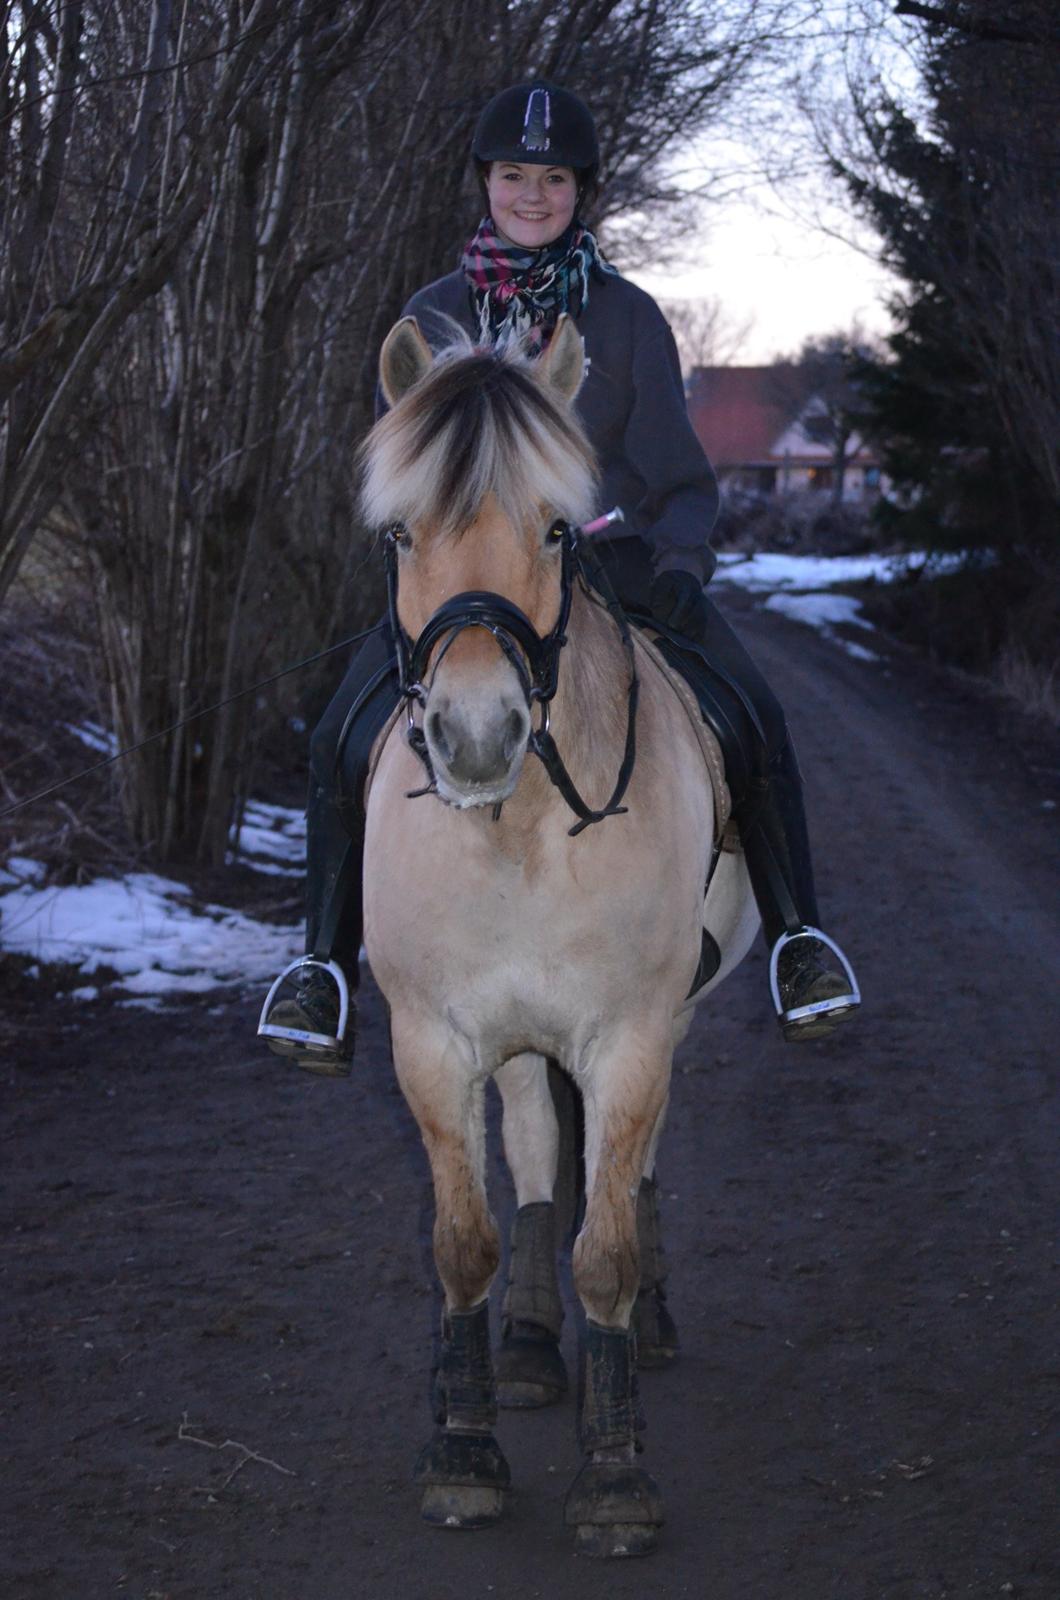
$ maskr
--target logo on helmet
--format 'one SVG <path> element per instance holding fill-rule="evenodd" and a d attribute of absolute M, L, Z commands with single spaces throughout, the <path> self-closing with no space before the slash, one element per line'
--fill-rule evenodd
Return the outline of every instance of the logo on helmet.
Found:
<path fill-rule="evenodd" d="M 528 96 L 521 144 L 528 151 L 548 151 L 550 147 L 551 111 L 549 91 L 542 89 L 533 89 Z"/>

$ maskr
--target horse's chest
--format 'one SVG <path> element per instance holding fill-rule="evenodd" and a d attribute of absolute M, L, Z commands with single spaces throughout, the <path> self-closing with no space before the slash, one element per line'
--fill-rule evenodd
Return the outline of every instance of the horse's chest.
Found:
<path fill-rule="evenodd" d="M 392 836 L 369 853 L 366 880 L 366 940 L 372 969 L 389 999 L 414 989 L 417 1000 L 435 1009 L 469 1014 L 503 1032 L 506 1040 L 557 1037 L 575 1016 L 604 1015 L 627 1004 L 654 971 L 694 944 L 692 928 L 697 916 L 694 894 L 682 916 L 673 890 L 638 865 L 618 837 L 570 840 L 565 825 L 520 852 L 511 835 L 490 834 L 490 820 L 446 813 L 434 819 L 415 850 L 394 848 Z"/>

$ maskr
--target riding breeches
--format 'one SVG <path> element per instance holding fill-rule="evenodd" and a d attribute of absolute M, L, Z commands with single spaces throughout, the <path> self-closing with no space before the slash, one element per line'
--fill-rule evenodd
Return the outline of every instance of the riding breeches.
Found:
<path fill-rule="evenodd" d="M 708 601 L 706 626 L 689 659 L 682 651 L 663 652 L 696 690 L 708 721 L 721 717 L 738 726 L 743 748 L 755 751 L 745 794 L 734 810 L 768 943 L 804 924 L 816 925 L 818 919 L 798 768 L 781 705 L 731 627 L 713 604 Z M 372 746 L 399 701 L 398 679 L 388 631 L 383 623 L 360 647 L 311 738 L 307 831 L 307 953 L 333 957 L 355 979 L 362 932 L 361 858 L 364 834 L 364 788 Z M 649 553 L 638 539 L 600 541 L 596 547 L 621 601 L 631 612 L 644 614 L 651 570 Z M 710 709 L 705 702 L 704 675 L 710 678 Z"/>

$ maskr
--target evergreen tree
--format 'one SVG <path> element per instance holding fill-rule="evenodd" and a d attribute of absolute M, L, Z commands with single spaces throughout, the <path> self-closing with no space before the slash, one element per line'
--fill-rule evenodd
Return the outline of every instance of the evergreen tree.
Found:
<path fill-rule="evenodd" d="M 1060 241 L 1058 226 L 1060 36 L 1040 0 L 1007 5 L 1009 32 L 1000 38 L 985 25 L 997 9 L 972 0 L 961 6 L 937 8 L 920 44 L 931 113 L 920 124 L 886 96 L 861 109 L 874 160 L 866 168 L 837 162 L 836 169 L 882 237 L 886 259 L 908 286 L 892 306 L 897 322 L 888 362 L 866 363 L 861 373 L 875 428 L 884 444 L 886 469 L 896 485 L 897 497 L 882 513 L 907 542 L 939 548 L 987 546 L 1041 574 L 1057 572 L 1060 519 Z"/>

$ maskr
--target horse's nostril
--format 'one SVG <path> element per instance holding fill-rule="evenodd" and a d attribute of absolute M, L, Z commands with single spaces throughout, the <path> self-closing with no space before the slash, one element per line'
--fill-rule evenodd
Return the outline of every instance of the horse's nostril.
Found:
<path fill-rule="evenodd" d="M 528 736 L 529 725 L 526 713 L 519 709 L 511 709 L 506 720 L 503 744 L 504 757 L 508 762 L 512 759 Z"/>
<path fill-rule="evenodd" d="M 437 710 L 428 712 L 425 722 L 427 737 L 443 760 L 447 762 L 451 759 L 452 751 L 449 741 L 446 736 L 443 719 Z"/>

